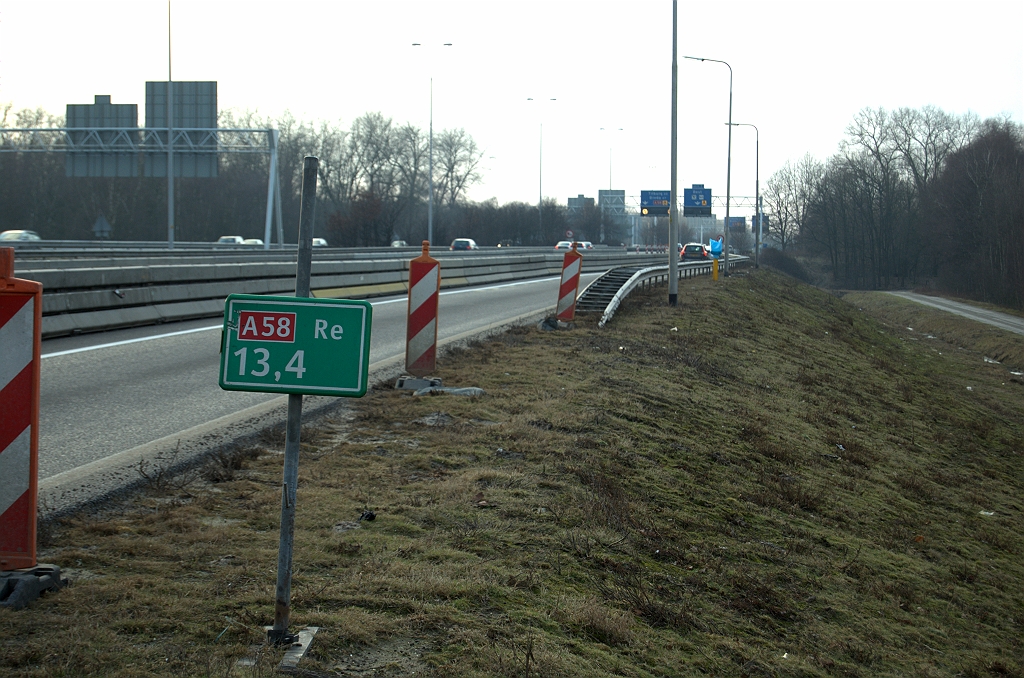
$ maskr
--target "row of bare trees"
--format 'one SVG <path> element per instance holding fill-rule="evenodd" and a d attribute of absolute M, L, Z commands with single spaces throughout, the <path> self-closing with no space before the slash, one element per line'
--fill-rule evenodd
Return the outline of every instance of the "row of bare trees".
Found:
<path fill-rule="evenodd" d="M 278 163 L 286 240 L 295 240 L 303 156 L 319 156 L 317 232 L 340 246 L 387 245 L 394 237 L 412 242 L 426 237 L 430 171 L 428 134 L 410 124 L 400 125 L 380 113 L 365 113 L 346 128 L 336 123 L 299 121 L 287 113 L 279 119 L 262 118 L 252 113 L 237 115 L 229 111 L 221 114 L 220 127 L 280 130 Z M 156 240 L 164 238 L 166 219 L 166 180 L 141 176 L 126 178 L 74 178 L 65 176 L 65 160 L 60 154 L 19 152 L 8 143 L 0 155 L 0 230 L 23 228 L 34 230 L 49 239 L 90 238 L 92 225 L 101 214 L 113 226 L 115 239 Z M 222 154 L 216 179 L 180 179 L 175 182 L 176 226 L 178 240 L 209 241 L 225 233 L 260 238 L 264 228 L 269 157 L 264 154 Z M 461 128 L 436 133 L 433 152 L 435 220 L 443 226 L 456 208 L 465 203 L 467 191 L 480 180 L 479 165 L 482 153 L 471 135 Z M 40 110 L 15 111 L 11 105 L 0 107 L 0 127 L 62 127 L 63 119 Z"/>
<path fill-rule="evenodd" d="M 836 286 L 876 289 L 902 287 L 932 280 L 950 292 L 1024 308 L 1024 127 L 1006 120 L 981 121 L 974 115 L 954 116 L 932 106 L 919 109 L 865 109 L 855 117 L 837 154 L 822 163 L 807 154 L 797 163 L 788 163 L 768 180 L 764 200 L 772 225 L 771 237 L 783 250 L 797 246 L 804 253 L 824 260 Z"/>

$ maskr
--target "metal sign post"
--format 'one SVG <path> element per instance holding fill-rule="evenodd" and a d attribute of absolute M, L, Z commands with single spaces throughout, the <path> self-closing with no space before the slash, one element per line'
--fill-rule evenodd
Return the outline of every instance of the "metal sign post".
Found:
<path fill-rule="evenodd" d="M 282 492 L 282 502 L 277 582 L 275 596 L 275 615 L 273 628 L 268 632 L 268 639 L 274 644 L 291 644 L 297 640 L 297 635 L 288 634 L 294 529 L 301 423 L 302 394 L 289 394 Z M 315 211 L 318 158 L 307 156 L 304 160 L 304 169 L 300 203 L 300 216 L 295 297 L 306 298 L 310 297 L 310 287 L 313 227 Z"/>
<path fill-rule="evenodd" d="M 307 156 L 304 161 L 301 195 L 295 298 L 250 295 L 230 295 L 226 303 L 223 347 L 220 368 L 220 384 L 223 389 L 289 393 L 282 491 L 282 504 L 274 626 L 268 630 L 268 640 L 277 645 L 296 643 L 300 635 L 288 633 L 302 405 L 302 394 L 360 397 L 365 393 L 368 372 L 372 309 L 368 302 L 310 299 L 310 286 L 313 231 L 318 163 L 317 157 Z"/>

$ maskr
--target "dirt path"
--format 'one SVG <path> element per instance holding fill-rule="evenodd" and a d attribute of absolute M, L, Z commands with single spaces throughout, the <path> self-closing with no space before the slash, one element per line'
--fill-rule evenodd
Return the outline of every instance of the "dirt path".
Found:
<path fill-rule="evenodd" d="M 898 296 L 926 305 L 992 325 L 1015 333 L 1024 335 L 1024 319 L 1011 315 L 980 308 L 975 306 L 942 298 L 923 295 L 910 292 L 901 291 L 888 293 Z"/>

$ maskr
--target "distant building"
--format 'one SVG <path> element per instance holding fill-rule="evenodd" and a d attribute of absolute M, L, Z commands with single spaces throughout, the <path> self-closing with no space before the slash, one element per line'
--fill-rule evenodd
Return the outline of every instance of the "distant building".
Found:
<path fill-rule="evenodd" d="M 694 216 L 684 217 L 684 224 L 688 228 L 692 238 L 699 242 L 707 244 L 710 238 L 716 237 L 724 232 L 722 221 L 718 219 L 714 213 L 706 216 Z"/>

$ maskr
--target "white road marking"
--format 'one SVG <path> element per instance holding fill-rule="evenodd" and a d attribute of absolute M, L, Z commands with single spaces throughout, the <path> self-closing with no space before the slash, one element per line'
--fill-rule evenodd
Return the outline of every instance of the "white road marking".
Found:
<path fill-rule="evenodd" d="M 205 331 L 218 329 L 222 329 L 222 325 L 203 327 L 156 335 L 101 344 L 91 346 L 44 354 L 40 357 L 43 359 L 114 347 L 147 341 Z"/>
<path fill-rule="evenodd" d="M 206 331 L 223 329 L 223 324 L 216 325 L 144 337 L 113 342 L 44 354 L 40 357 L 44 359 L 108 348 Z M 550 281 L 560 279 L 554 276 L 548 278 L 536 279 L 479 287 L 466 288 L 440 292 L 441 296 L 477 291 L 491 290 Z M 406 296 L 393 299 L 370 302 L 375 306 L 408 301 Z"/>

